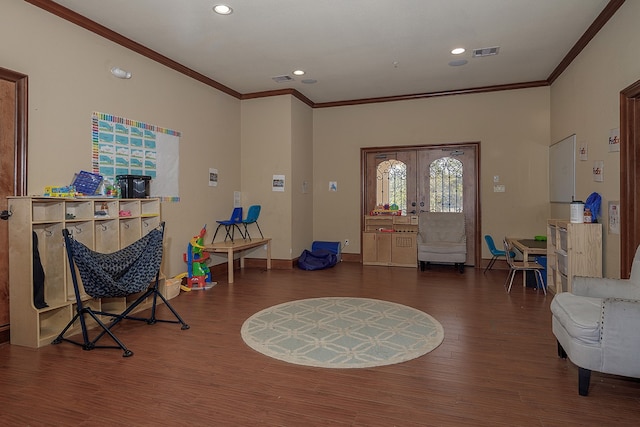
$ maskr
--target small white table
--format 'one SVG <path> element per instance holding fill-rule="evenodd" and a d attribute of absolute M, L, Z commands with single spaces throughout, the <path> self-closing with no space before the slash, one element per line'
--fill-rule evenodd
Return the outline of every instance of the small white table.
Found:
<path fill-rule="evenodd" d="M 228 265 L 228 283 L 234 283 L 234 255 L 236 252 L 240 253 L 240 268 L 244 268 L 244 258 L 241 252 L 246 250 L 264 245 L 267 247 L 267 270 L 271 270 L 271 238 L 261 238 L 263 239 L 241 240 L 236 239 L 233 241 L 229 241 L 214 243 L 207 245 L 203 245 L 203 249 L 205 252 L 216 253 L 227 253 Z"/>
<path fill-rule="evenodd" d="M 547 252 L 547 247 L 546 241 L 537 241 L 534 239 L 529 239 L 509 237 L 507 239 L 511 244 L 515 248 L 523 254 L 523 260 L 525 263 L 532 262 L 529 260 L 529 256 L 540 255 L 546 256 Z M 526 286 L 526 272 L 523 272 L 523 286 L 527 287 Z"/>

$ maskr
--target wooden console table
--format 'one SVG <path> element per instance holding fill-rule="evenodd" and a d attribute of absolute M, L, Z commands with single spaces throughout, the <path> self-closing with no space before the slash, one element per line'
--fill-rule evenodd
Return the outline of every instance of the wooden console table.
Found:
<path fill-rule="evenodd" d="M 267 247 L 267 270 L 271 269 L 271 238 L 262 238 L 264 239 L 241 240 L 218 242 L 203 246 L 204 251 L 212 253 L 227 253 L 228 263 L 228 283 L 234 283 L 234 253 L 239 252 L 240 253 L 240 267 L 244 269 L 244 258 L 241 252 L 246 250 L 264 245 Z"/>

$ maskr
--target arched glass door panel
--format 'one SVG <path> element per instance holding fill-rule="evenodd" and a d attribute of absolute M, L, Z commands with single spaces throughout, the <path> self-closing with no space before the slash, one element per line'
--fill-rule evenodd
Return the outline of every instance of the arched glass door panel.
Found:
<path fill-rule="evenodd" d="M 407 166 L 404 162 L 394 159 L 382 161 L 378 164 L 376 174 L 376 205 L 386 207 L 384 208 L 395 207 L 405 213 L 407 208 Z"/>
<path fill-rule="evenodd" d="M 461 161 L 451 157 L 443 157 L 433 161 L 429 166 L 430 182 L 430 193 L 430 211 L 435 212 L 463 212 L 463 165 Z"/>

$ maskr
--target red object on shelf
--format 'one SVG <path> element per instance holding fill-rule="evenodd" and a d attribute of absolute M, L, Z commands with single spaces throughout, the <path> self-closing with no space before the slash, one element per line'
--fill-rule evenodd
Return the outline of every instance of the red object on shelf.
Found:
<path fill-rule="evenodd" d="M 386 216 L 401 216 L 402 214 L 402 210 L 379 210 L 375 209 L 370 212 L 371 217 L 372 216 L 377 216 L 375 215 Z"/>

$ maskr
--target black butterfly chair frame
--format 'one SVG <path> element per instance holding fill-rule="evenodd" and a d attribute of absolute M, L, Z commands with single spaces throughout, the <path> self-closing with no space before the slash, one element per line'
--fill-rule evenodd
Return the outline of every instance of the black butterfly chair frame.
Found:
<path fill-rule="evenodd" d="M 110 254 L 104 254 L 92 251 L 72 237 L 70 232 L 66 229 L 62 230 L 65 243 L 76 300 L 76 314 L 59 335 L 53 340 L 52 345 L 65 341 L 81 346 L 85 350 L 91 350 L 95 348 L 119 348 L 123 350 L 123 357 L 133 356 L 133 352 L 126 347 L 112 332 L 113 327 L 125 319 L 144 321 L 149 324 L 155 324 L 156 322 L 179 323 L 182 330 L 189 329 L 189 327 L 159 290 L 160 263 L 162 256 L 162 243 L 164 231 L 164 221 L 157 228 L 127 248 Z M 134 289 L 107 290 L 101 289 L 99 295 L 93 292 L 93 296 L 84 286 L 88 294 L 95 298 L 120 297 L 146 291 L 131 304 L 120 314 L 94 310 L 89 306 L 83 304 L 76 271 L 76 254 L 73 248 L 103 259 L 117 256 L 137 244 L 142 245 L 140 256 L 142 262 L 147 261 L 149 257 L 144 258 L 144 251 L 149 249 L 161 252 L 150 255 L 155 258 L 157 266 L 155 273 L 155 280 L 150 286 L 151 280 L 144 280 L 138 284 L 134 284 Z M 158 296 L 175 316 L 176 320 L 165 320 L 156 318 L 156 307 Z M 138 306 L 152 295 L 151 315 L 147 318 L 130 315 Z M 81 342 L 64 337 L 65 333 L 72 327 L 76 320 L 80 321 L 83 340 Z M 89 338 L 86 315 L 88 315 L 97 324 L 100 331 L 93 339 Z M 109 335 L 117 345 L 99 345 L 95 344 L 105 335 Z M 93 277 L 85 273 L 85 276 L 79 268 L 83 283 L 90 283 Z M 105 324 L 98 316 L 112 317 L 111 323 Z M 136 267 L 135 262 L 127 268 L 131 269 Z M 102 271 L 102 273 L 109 275 L 108 271 Z M 143 242 L 143 238 L 147 243 Z"/>

